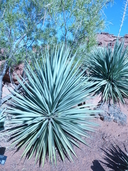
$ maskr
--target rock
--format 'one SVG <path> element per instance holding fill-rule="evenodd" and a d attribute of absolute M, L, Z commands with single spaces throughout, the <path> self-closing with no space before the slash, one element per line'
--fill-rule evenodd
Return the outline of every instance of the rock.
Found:
<path fill-rule="evenodd" d="M 128 39 L 128 34 L 125 34 L 124 38 Z"/>
<path fill-rule="evenodd" d="M 13 67 L 12 76 L 12 78 L 15 84 L 19 84 L 18 83 L 16 76 L 16 75 L 21 76 L 23 72 L 24 64 L 22 63 L 18 65 Z M 9 82 L 10 83 L 9 71 L 8 70 L 4 76 L 3 81 L 5 82 Z M 4 61 L 0 61 L 0 68 L 2 65 L 3 63 L 3 66 L 5 61 L 3 60 Z"/>
<path fill-rule="evenodd" d="M 105 47 L 109 45 L 110 46 L 113 48 L 115 43 L 117 39 L 121 42 L 124 41 L 124 47 L 128 46 L 128 34 L 127 34 L 123 37 L 119 37 L 115 36 L 112 34 L 102 32 L 98 34 L 97 35 L 96 37 L 98 46 L 104 47 L 105 45 Z"/>
<path fill-rule="evenodd" d="M 106 104 L 100 106 L 97 108 L 103 111 L 103 112 L 99 114 L 101 120 L 110 122 L 112 121 L 117 123 L 121 125 L 126 125 L 127 121 L 127 116 L 123 113 L 121 112 L 120 108 L 116 105 L 111 105 L 108 109 L 108 105 Z"/>

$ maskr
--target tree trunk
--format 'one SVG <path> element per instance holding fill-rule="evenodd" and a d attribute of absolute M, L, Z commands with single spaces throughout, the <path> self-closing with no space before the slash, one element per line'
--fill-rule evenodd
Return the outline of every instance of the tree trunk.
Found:
<path fill-rule="evenodd" d="M 2 83 L 3 79 L 8 67 L 8 63 L 9 62 L 5 61 L 3 68 L 0 74 L 0 108 L 2 105 Z"/>

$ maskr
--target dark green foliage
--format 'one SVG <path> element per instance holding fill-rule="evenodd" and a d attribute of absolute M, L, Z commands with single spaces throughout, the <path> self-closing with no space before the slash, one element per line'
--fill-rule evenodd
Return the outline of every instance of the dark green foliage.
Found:
<path fill-rule="evenodd" d="M 101 49 L 101 48 L 96 50 L 90 55 L 90 59 L 87 59 L 89 60 L 85 62 L 86 66 L 86 70 L 91 81 L 92 81 L 96 84 L 94 85 L 96 89 L 95 94 L 101 94 L 102 100 L 104 102 L 109 102 L 109 104 L 112 99 L 113 103 L 120 101 L 123 103 L 124 103 L 124 97 L 128 97 L 128 60 L 126 54 L 126 49 L 124 49 L 123 43 L 116 42 L 113 51 L 111 47 Z"/>

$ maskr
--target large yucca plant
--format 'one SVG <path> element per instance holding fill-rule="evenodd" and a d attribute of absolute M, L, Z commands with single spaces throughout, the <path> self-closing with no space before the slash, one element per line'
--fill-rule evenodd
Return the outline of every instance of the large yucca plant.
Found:
<path fill-rule="evenodd" d="M 100 49 L 95 50 L 92 54 L 91 52 L 90 58 L 89 60 L 85 62 L 86 66 L 86 70 L 89 76 L 91 81 L 95 82 L 96 91 L 94 92 L 97 94 L 101 94 L 102 100 L 104 102 L 109 102 L 109 104 L 112 99 L 113 103 L 120 101 L 123 103 L 124 103 L 124 97 L 128 97 L 128 60 L 126 56 L 126 49 L 124 49 L 123 43 L 119 43 L 118 40 L 115 44 L 114 49 L 111 48 L 111 47 Z"/>
<path fill-rule="evenodd" d="M 113 146 L 109 149 L 105 149 L 103 150 L 105 154 L 104 161 L 105 159 L 105 162 L 101 162 L 105 165 L 110 169 L 113 171 L 128 171 L 128 156 L 127 152 L 122 151 L 120 147 L 116 145 L 111 145 Z"/>
<path fill-rule="evenodd" d="M 85 100 L 86 96 L 89 95 L 89 90 L 87 90 L 88 85 L 86 79 L 82 76 L 83 74 L 79 71 L 78 63 L 74 65 L 75 54 L 73 57 L 70 54 L 70 49 L 65 48 L 63 46 L 60 48 L 58 47 L 49 52 L 48 51 L 42 55 L 42 58 L 34 58 L 32 65 L 27 64 L 27 69 L 26 67 L 25 73 L 27 77 L 26 82 L 23 78 L 24 83 L 19 80 L 23 90 L 22 94 L 14 93 L 17 95 L 12 97 L 11 107 L 8 108 L 7 113 L 12 116 L 11 121 L 12 127 L 8 130 L 11 134 L 11 139 L 19 151 L 22 146 L 24 150 L 22 157 L 31 158 L 35 153 L 36 162 L 39 161 L 39 164 L 44 163 L 46 156 L 49 156 L 49 160 L 56 163 L 56 153 L 57 151 L 63 161 L 65 156 L 72 160 L 72 154 L 76 155 L 73 149 L 73 145 L 78 146 L 78 142 L 87 143 L 80 137 L 88 137 L 88 131 L 94 130 L 90 126 L 95 125 L 88 121 L 94 116 L 94 111 L 89 109 L 88 104 L 83 107 L 77 105 Z"/>
<path fill-rule="evenodd" d="M 5 117 L 3 115 L 6 109 L 0 109 L 0 131 L 4 129 L 4 125 Z"/>

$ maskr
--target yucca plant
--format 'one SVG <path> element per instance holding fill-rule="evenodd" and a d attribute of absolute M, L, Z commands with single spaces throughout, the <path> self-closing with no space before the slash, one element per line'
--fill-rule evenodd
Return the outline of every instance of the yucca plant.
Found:
<path fill-rule="evenodd" d="M 24 151 L 21 157 L 31 158 L 35 153 L 35 161 L 43 165 L 47 155 L 51 163 L 56 162 L 56 154 L 59 154 L 62 160 L 64 160 L 65 156 L 72 160 L 72 154 L 76 155 L 73 149 L 73 145 L 78 146 L 78 142 L 86 143 L 83 137 L 88 137 L 88 132 L 93 130 L 92 126 L 96 125 L 88 120 L 93 118 L 96 111 L 92 111 L 86 103 L 83 107 L 76 105 L 84 101 L 89 94 L 89 90 L 87 90 L 88 85 L 87 80 L 83 77 L 83 73 L 81 73 L 78 66 L 77 62 L 74 66 L 75 55 L 71 56 L 69 47 L 65 49 L 63 45 L 62 47 L 53 48 L 49 53 L 48 51 L 42 55 L 42 61 L 40 57 L 40 59 L 34 58 L 32 65 L 27 64 L 25 72 L 27 78 L 26 82 L 23 78 L 24 83 L 19 79 L 21 85 L 23 90 L 23 94 L 19 94 L 15 92 L 16 96 L 13 95 L 11 105 L 6 112 L 11 115 L 11 128 L 7 130 L 11 133 L 12 144 L 16 146 L 18 150 L 23 147 Z"/>
<path fill-rule="evenodd" d="M 6 109 L 1 109 L 0 112 L 0 131 L 4 129 L 4 125 L 5 117 L 3 115 Z"/>
<path fill-rule="evenodd" d="M 104 157 L 105 162 L 101 162 L 108 167 L 110 169 L 112 169 L 112 171 L 128 171 L 128 156 L 127 152 L 122 151 L 120 147 L 116 145 L 111 145 L 113 146 L 109 149 L 107 149 L 103 150 L 105 154 L 105 159 Z"/>
<path fill-rule="evenodd" d="M 128 61 L 126 57 L 126 49 L 124 49 L 124 47 L 123 43 L 119 43 L 118 40 L 115 44 L 114 49 L 113 49 L 110 47 L 102 49 L 98 49 L 91 53 L 90 58 L 89 60 L 85 62 L 86 68 L 86 70 L 91 81 L 93 81 L 95 84 L 96 89 L 95 94 L 101 94 L 101 101 L 110 103 L 111 99 L 114 103 L 121 101 L 122 103 L 126 102 L 124 101 L 124 97 L 128 97 Z"/>

